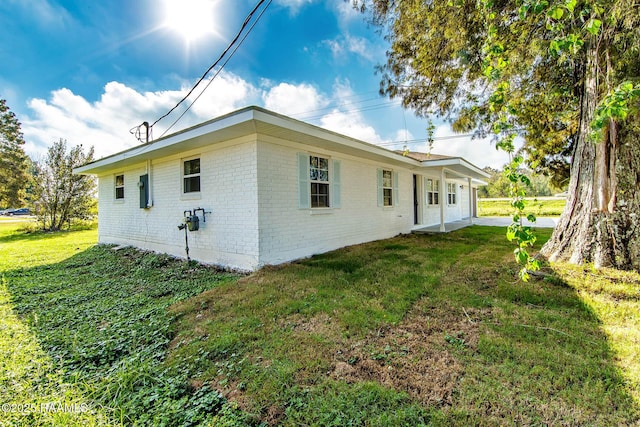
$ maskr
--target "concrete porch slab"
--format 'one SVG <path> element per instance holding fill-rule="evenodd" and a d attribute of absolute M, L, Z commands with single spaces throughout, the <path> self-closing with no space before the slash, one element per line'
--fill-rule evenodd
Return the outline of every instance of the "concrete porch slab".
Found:
<path fill-rule="evenodd" d="M 500 227 L 508 227 L 511 223 L 511 217 L 479 217 L 477 218 L 473 218 L 473 224 L 470 224 L 468 218 L 456 221 L 445 223 L 445 229 L 444 233 L 446 233 L 470 226 L 471 225 L 493 226 Z M 530 223 L 529 221 L 525 221 L 525 226 L 529 226 L 537 228 L 554 228 L 558 221 L 558 217 L 539 217 L 535 223 Z M 412 232 L 418 234 L 428 234 L 441 233 L 439 224 L 425 227 L 419 225 L 413 228 Z"/>

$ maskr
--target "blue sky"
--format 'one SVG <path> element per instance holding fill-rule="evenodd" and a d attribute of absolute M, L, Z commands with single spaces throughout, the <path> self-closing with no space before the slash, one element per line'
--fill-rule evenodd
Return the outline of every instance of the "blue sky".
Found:
<path fill-rule="evenodd" d="M 74 145 L 94 146 L 98 158 L 139 144 L 128 130 L 144 121 L 153 122 L 175 104 L 224 50 L 258 0 L 1 0 L 0 6 L 0 94 L 21 121 L 29 155 L 38 159 L 52 142 L 62 138 Z M 379 77 L 375 73 L 375 66 L 384 62 L 387 43 L 365 20 L 365 16 L 352 9 L 350 0 L 274 0 L 239 49 L 187 114 L 169 132 L 176 131 L 248 105 L 256 105 L 391 149 L 402 149 L 406 140 L 411 150 L 426 151 L 426 121 L 401 108 L 399 100 L 391 100 L 378 95 Z M 507 161 L 505 155 L 496 151 L 489 142 L 460 137 L 446 138 L 454 133 L 442 121 L 436 121 L 437 127 L 433 153 L 463 156 L 476 165 L 498 167 Z M 180 110 L 155 125 L 152 135 L 157 139 L 179 115 Z"/>

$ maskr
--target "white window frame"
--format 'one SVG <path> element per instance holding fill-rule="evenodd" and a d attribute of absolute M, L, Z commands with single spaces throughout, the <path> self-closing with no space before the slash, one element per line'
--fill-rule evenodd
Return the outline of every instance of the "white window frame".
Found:
<path fill-rule="evenodd" d="M 431 178 L 427 177 L 427 184 L 425 194 L 426 198 L 425 200 L 427 205 L 435 207 L 440 205 L 441 198 L 440 197 L 440 180 L 436 178 Z"/>
<path fill-rule="evenodd" d="M 447 185 L 447 203 L 449 206 L 453 206 L 457 205 L 457 183 L 453 182 L 448 182 Z"/>
<path fill-rule="evenodd" d="M 382 169 L 382 181 L 383 203 L 383 207 L 393 207 L 395 202 L 394 197 L 394 174 L 392 170 Z"/>
<path fill-rule="evenodd" d="M 195 156 L 193 157 L 181 159 L 181 190 L 183 196 L 195 195 L 199 195 L 202 189 L 201 168 L 202 161 L 200 156 Z M 186 191 L 186 186 L 185 184 L 187 179 L 190 179 L 198 177 L 198 184 L 199 190 L 195 191 Z M 199 171 L 196 173 L 185 174 L 185 169 L 186 163 L 194 161 L 194 160 L 198 160 L 198 167 Z"/>
<path fill-rule="evenodd" d="M 125 178 L 123 172 L 122 174 L 118 174 L 114 175 L 114 199 L 117 201 L 123 201 L 125 197 Z M 122 184 L 118 186 L 118 177 L 122 177 Z M 118 193 L 118 189 L 119 190 L 123 191 L 121 197 L 119 197 Z"/>
<path fill-rule="evenodd" d="M 309 173 L 309 183 L 310 209 L 328 209 L 332 207 L 331 194 L 331 159 L 326 156 L 310 154 L 309 157 L 309 163 L 308 167 Z M 325 170 L 314 166 L 314 159 L 317 159 L 318 166 L 320 165 L 321 160 L 327 161 L 326 162 L 326 180 L 318 179 L 319 173 L 315 173 L 315 180 L 313 171 L 314 169 L 320 172 Z M 326 194 L 316 191 L 316 193 L 312 192 L 315 184 L 317 187 L 326 185 Z M 320 197 L 326 197 L 326 205 L 316 205 Z M 316 206 L 314 206 L 314 199 L 315 197 Z"/>

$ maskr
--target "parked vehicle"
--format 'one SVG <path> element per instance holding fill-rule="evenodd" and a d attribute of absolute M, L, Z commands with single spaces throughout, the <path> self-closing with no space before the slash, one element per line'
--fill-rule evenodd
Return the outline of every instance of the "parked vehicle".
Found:
<path fill-rule="evenodd" d="M 18 209 L 15 209 L 6 211 L 4 214 L 8 216 L 10 216 L 31 215 L 31 213 L 30 209 L 26 208 L 22 208 Z"/>

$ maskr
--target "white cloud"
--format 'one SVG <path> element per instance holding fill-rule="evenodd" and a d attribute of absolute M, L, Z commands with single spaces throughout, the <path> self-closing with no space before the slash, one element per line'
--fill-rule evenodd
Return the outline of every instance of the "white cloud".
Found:
<path fill-rule="evenodd" d="M 62 28 L 73 21 L 72 17 L 65 8 L 57 4 L 52 4 L 47 0 L 10 0 L 9 2 L 22 8 L 24 13 L 29 15 L 41 26 L 48 28 Z"/>
<path fill-rule="evenodd" d="M 322 117 L 320 121 L 320 126 L 327 129 L 370 143 L 375 144 L 383 142 L 380 137 L 372 126 L 366 124 L 360 114 L 356 112 L 342 112 L 335 108 L 334 110 Z"/>
<path fill-rule="evenodd" d="M 326 106 L 328 102 L 324 96 L 318 92 L 316 88 L 308 84 L 293 85 L 288 83 L 281 83 L 264 92 L 263 99 L 265 108 L 286 115 L 298 115 L 315 111 L 320 109 Z"/>
<path fill-rule="evenodd" d="M 349 54 L 355 54 L 369 61 L 373 60 L 373 53 L 374 49 L 370 46 L 370 42 L 366 39 L 362 37 L 356 37 L 348 34 L 345 36 L 341 36 L 332 40 L 324 40 L 323 43 L 328 46 L 332 53 L 334 58 L 339 59 L 344 57 Z"/>
<path fill-rule="evenodd" d="M 53 91 L 50 100 L 34 99 L 29 101 L 28 106 L 32 113 L 22 120 L 22 127 L 26 142 L 25 151 L 34 158 L 40 157 L 53 142 L 61 138 L 65 139 L 72 145 L 95 146 L 96 157 L 102 157 L 126 149 L 139 143 L 128 131 L 144 121 L 152 122 L 168 111 L 186 94 L 187 88 L 186 82 L 181 89 L 141 93 L 119 82 L 111 82 L 105 85 L 103 93 L 98 101 L 90 102 L 66 88 Z M 189 112 L 170 130 L 173 132 L 245 106 L 253 100 L 259 99 L 258 90 L 249 83 L 234 75 L 223 72 L 211 85 Z M 193 95 L 186 103 L 154 127 L 153 136 L 158 139 L 164 131 L 179 115 L 193 99 Z"/>
<path fill-rule="evenodd" d="M 325 40 L 324 39 L 323 44 L 327 45 L 331 51 L 334 58 L 339 57 L 340 57 L 344 54 L 345 50 L 345 48 L 343 44 L 338 40 Z"/>
<path fill-rule="evenodd" d="M 328 113 L 323 116 L 319 121 L 320 126 L 333 131 L 370 143 L 377 144 L 383 142 L 376 129 L 366 123 L 366 120 L 361 111 L 349 104 L 349 109 L 341 109 L 339 106 L 334 108 Z M 333 87 L 332 99 L 339 105 L 344 100 L 352 100 L 356 97 L 348 81 L 344 81 L 336 80 Z"/>
<path fill-rule="evenodd" d="M 229 73 L 221 73 L 211 84 L 206 90 L 197 102 L 192 109 L 195 116 L 191 124 L 192 125 L 205 120 L 209 120 L 237 109 L 259 102 L 260 98 L 260 90 L 247 81 L 236 75 Z M 196 93 L 201 93 L 197 89 Z"/>
<path fill-rule="evenodd" d="M 313 0 L 276 0 L 276 4 L 278 4 L 285 7 L 290 9 L 291 14 L 295 15 L 302 7 L 313 2 Z"/>
<path fill-rule="evenodd" d="M 414 135 L 408 130 L 404 129 L 398 129 L 392 142 L 395 142 L 410 141 L 415 139 Z"/>
<path fill-rule="evenodd" d="M 295 117 L 301 120 L 314 123 L 323 128 L 374 144 L 383 143 L 382 139 L 374 127 L 368 124 L 366 118 L 358 108 L 353 106 L 358 104 L 352 101 L 358 97 L 353 91 L 348 81 L 336 80 L 331 94 L 324 94 L 318 91 L 315 87 L 305 83 L 295 85 L 287 83 L 281 83 L 264 91 L 263 98 L 265 108 L 283 114 Z M 351 101 L 344 103 L 346 99 Z"/>
<path fill-rule="evenodd" d="M 335 0 L 333 4 L 340 24 L 342 29 L 346 26 L 352 21 L 356 19 L 363 19 L 364 15 L 358 10 L 353 7 L 352 1 Z"/>
<path fill-rule="evenodd" d="M 52 143 L 62 137 L 72 145 L 94 146 L 97 158 L 109 155 L 140 144 L 128 130 L 146 120 L 152 122 L 173 107 L 186 93 L 188 85 L 185 81 L 180 89 L 151 92 L 140 92 L 122 83 L 110 81 L 97 101 L 91 102 L 65 88 L 53 91 L 49 99 L 33 99 L 28 102 L 29 115 L 21 117 L 22 127 L 27 143 L 25 149 L 29 155 L 36 159 L 41 157 Z M 390 122 L 376 124 L 388 126 L 386 130 L 370 124 L 372 119 L 363 112 L 358 101 L 359 97 L 346 80 L 336 80 L 330 93 L 323 93 L 309 83 L 291 84 L 262 81 L 260 88 L 234 74 L 221 73 L 193 107 L 170 131 L 174 132 L 249 105 L 263 105 L 269 110 L 299 118 L 325 128 L 369 143 L 378 144 L 390 149 L 401 149 L 403 141 L 415 140 L 413 134 L 400 125 L 393 130 L 388 129 Z M 489 140 L 473 140 L 469 137 L 461 138 L 453 133 L 447 124 L 436 128 L 433 153 L 462 157 L 479 167 L 490 166 L 498 168 L 507 162 L 507 155 L 496 150 Z M 185 110 L 183 106 L 155 126 L 152 133 L 155 139 Z M 412 150 L 427 151 L 426 144 L 408 143 Z M 387 134 L 381 138 L 382 129 Z M 399 142 L 392 145 L 388 142 Z"/>

